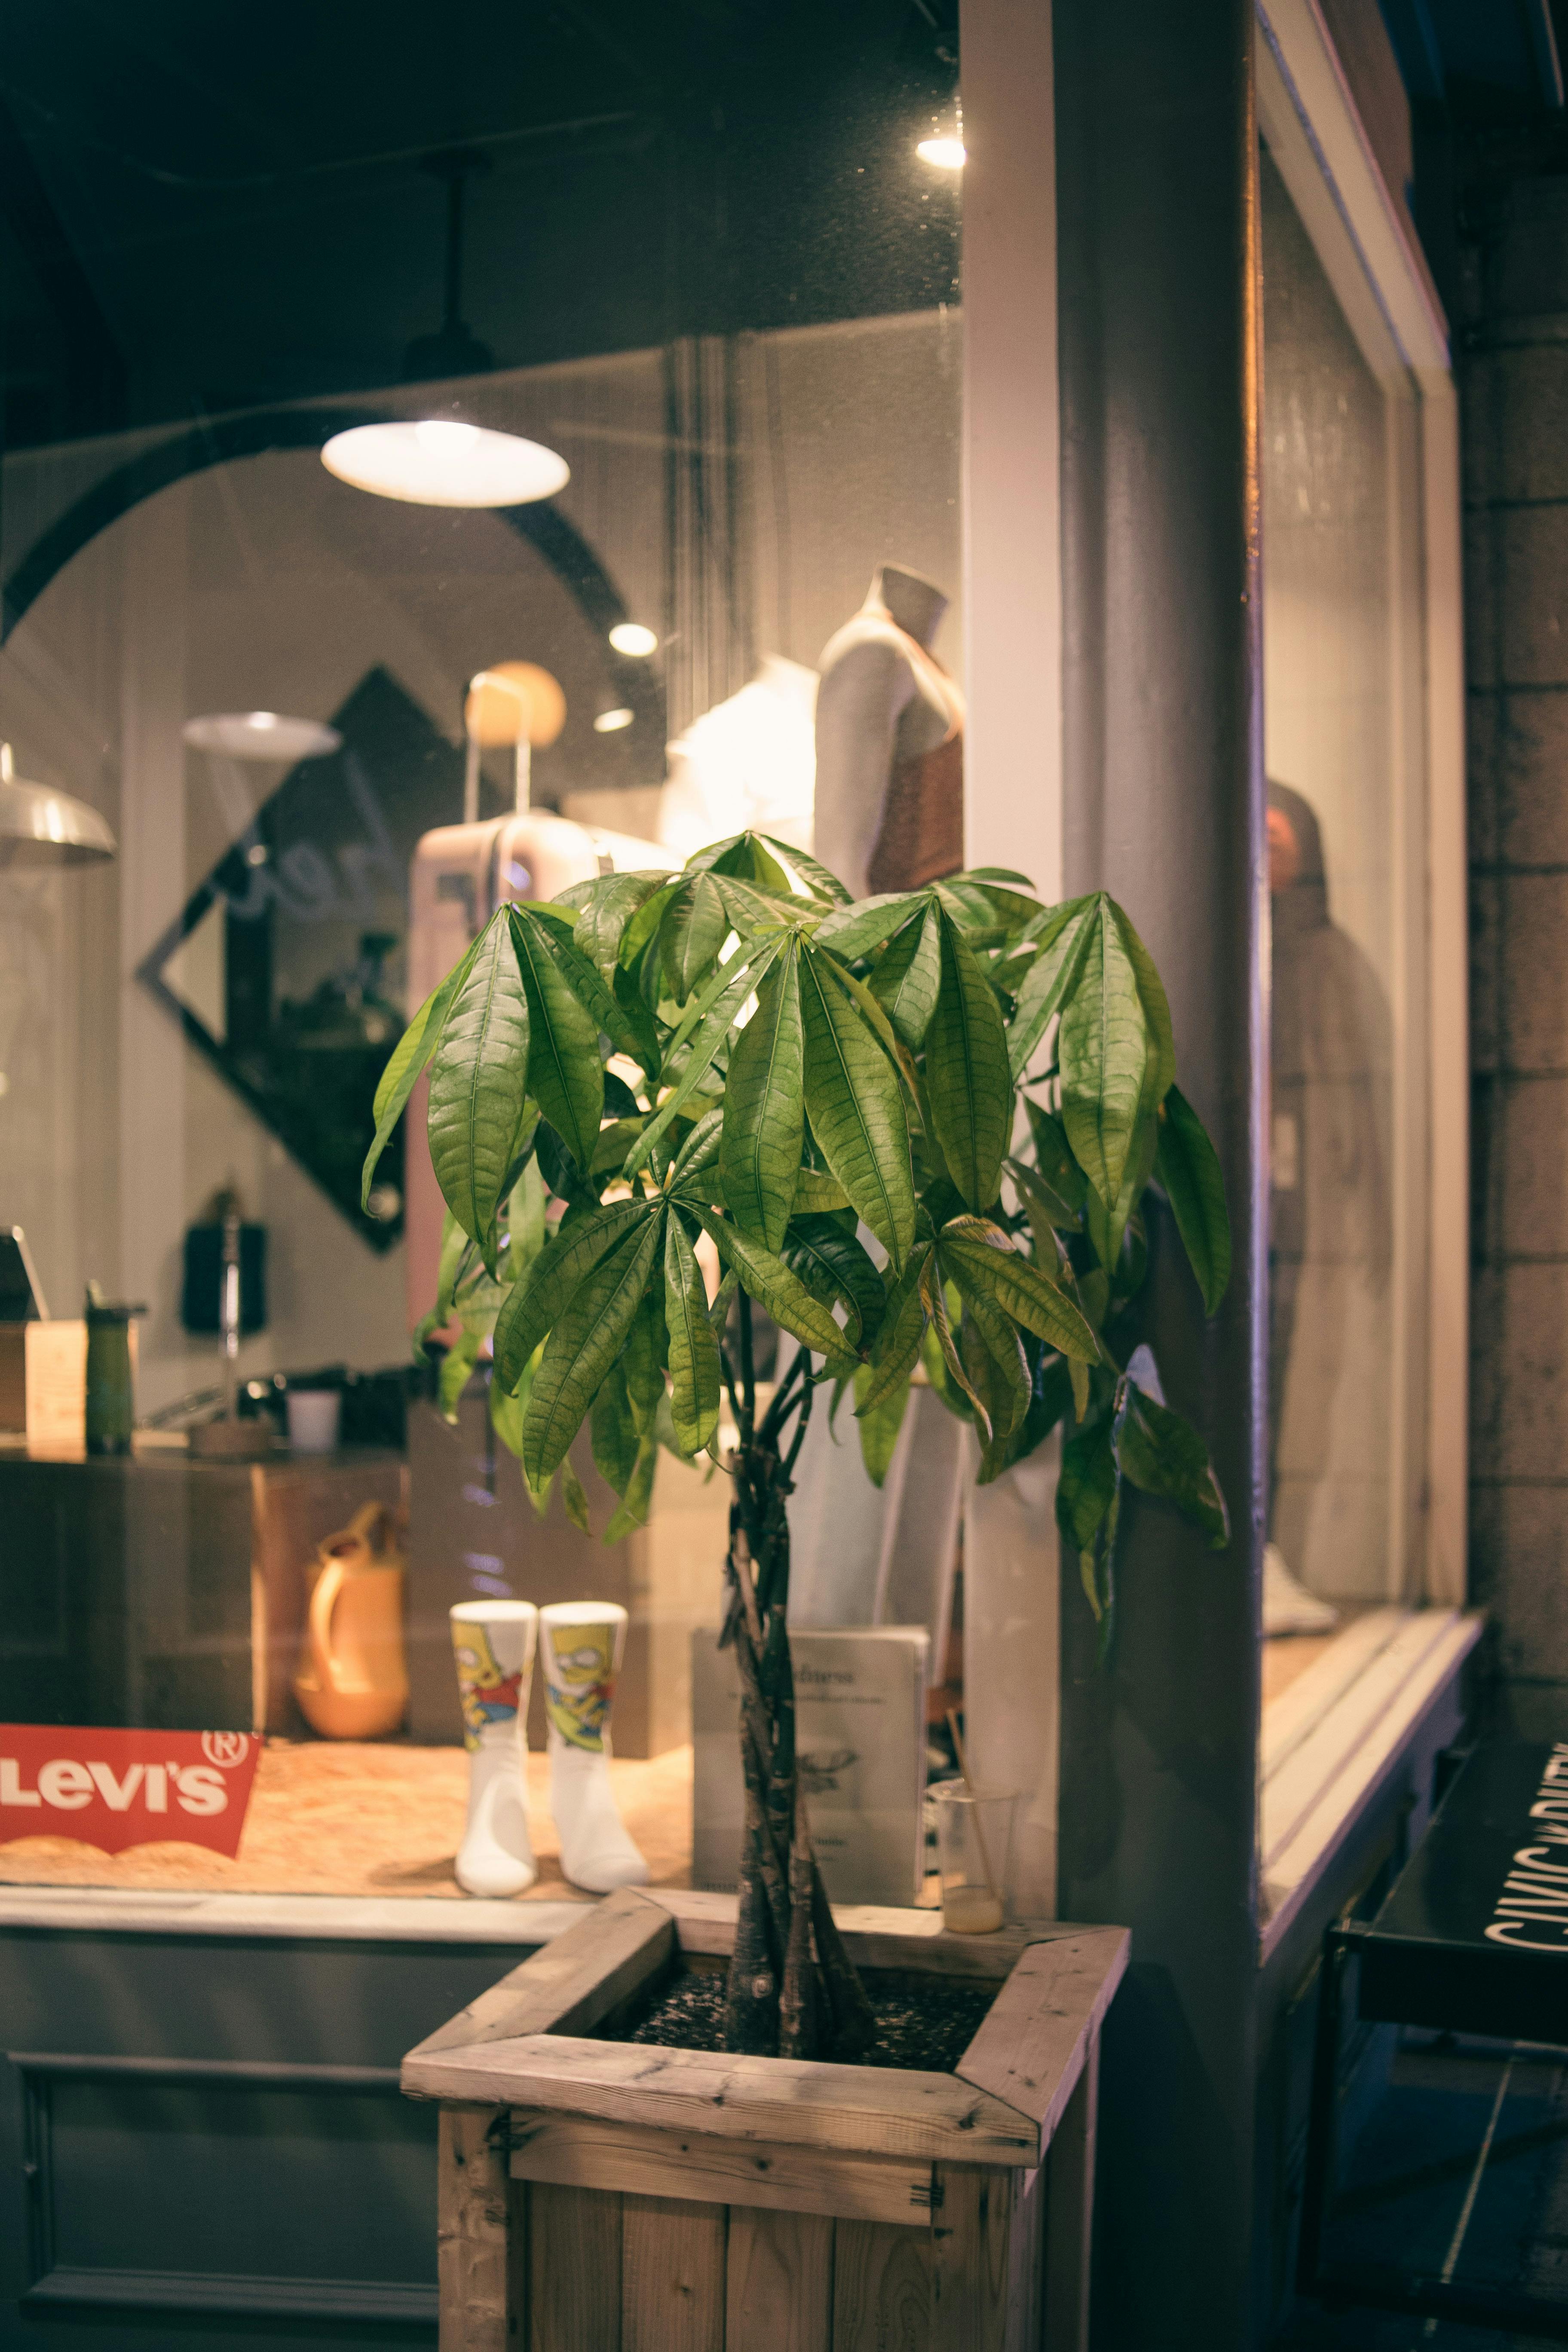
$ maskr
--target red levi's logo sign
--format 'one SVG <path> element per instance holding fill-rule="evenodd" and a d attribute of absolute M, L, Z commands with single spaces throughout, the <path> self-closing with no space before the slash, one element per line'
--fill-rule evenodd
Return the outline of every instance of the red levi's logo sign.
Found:
<path fill-rule="evenodd" d="M 168 1732 L 70 1727 L 0 1725 L 0 1844 L 26 1837 L 56 1836 L 76 1840 L 111 1853 L 142 1843 L 170 1840 L 195 1843 L 233 1859 L 237 1853 L 263 1741 L 256 1736 L 229 1732 Z"/>

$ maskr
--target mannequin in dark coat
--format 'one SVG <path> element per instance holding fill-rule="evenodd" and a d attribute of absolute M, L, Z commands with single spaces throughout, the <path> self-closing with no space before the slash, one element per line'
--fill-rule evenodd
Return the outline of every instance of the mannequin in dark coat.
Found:
<path fill-rule="evenodd" d="M 1299 791 L 1270 782 L 1268 814 L 1272 921 L 1270 1198 L 1269 1533 L 1286 1553 L 1284 1564 L 1300 1575 L 1297 1538 L 1278 1528 L 1283 1486 L 1310 1488 L 1330 1470 L 1334 1403 L 1356 1335 L 1365 1328 L 1364 1300 L 1386 1295 L 1392 1252 L 1390 1160 L 1391 1036 L 1387 1005 L 1380 982 L 1361 948 L 1331 920 L 1319 819 Z"/>

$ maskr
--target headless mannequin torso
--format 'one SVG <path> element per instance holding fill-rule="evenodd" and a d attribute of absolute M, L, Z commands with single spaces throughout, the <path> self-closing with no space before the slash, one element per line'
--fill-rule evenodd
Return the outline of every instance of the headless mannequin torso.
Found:
<path fill-rule="evenodd" d="M 913 573 L 888 564 L 878 570 L 862 609 L 833 637 L 824 653 L 816 705 L 816 854 L 857 898 L 873 891 L 912 887 L 962 865 L 962 694 L 929 650 L 949 601 L 938 587 Z"/>

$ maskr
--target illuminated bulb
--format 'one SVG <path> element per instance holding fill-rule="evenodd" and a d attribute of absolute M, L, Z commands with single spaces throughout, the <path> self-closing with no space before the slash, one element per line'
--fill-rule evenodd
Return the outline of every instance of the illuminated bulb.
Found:
<path fill-rule="evenodd" d="M 655 632 L 642 625 L 632 622 L 624 622 L 614 626 L 608 633 L 608 641 L 612 647 L 622 655 L 637 657 L 647 657 L 657 650 L 659 641 Z"/>
<path fill-rule="evenodd" d="M 532 502 L 555 495 L 570 479 L 570 468 L 557 453 L 521 436 L 448 418 L 384 424 L 356 426 L 330 437 L 321 449 L 322 463 L 337 478 L 374 494 L 423 505 L 467 509 L 503 508 Z"/>
<path fill-rule="evenodd" d="M 605 733 L 620 730 L 633 723 L 635 714 L 631 709 L 625 708 L 616 708 L 597 715 L 593 721 L 595 731 Z"/>
<path fill-rule="evenodd" d="M 916 152 L 920 159 L 937 168 L 948 171 L 960 171 L 966 162 L 966 150 L 962 138 L 950 135 L 940 135 L 918 142 Z"/>

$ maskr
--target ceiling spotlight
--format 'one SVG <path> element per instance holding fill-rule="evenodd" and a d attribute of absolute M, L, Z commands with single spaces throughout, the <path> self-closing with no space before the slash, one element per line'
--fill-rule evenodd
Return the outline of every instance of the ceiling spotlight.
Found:
<path fill-rule="evenodd" d="M 955 172 L 963 169 L 966 161 L 966 149 L 961 137 L 951 135 L 934 136 L 919 142 L 916 150 L 918 157 L 930 165 L 943 170 Z"/>
<path fill-rule="evenodd" d="M 608 642 L 615 650 L 623 655 L 635 657 L 647 657 L 657 651 L 659 641 L 656 633 L 643 625 L 633 622 L 623 622 L 613 626 L 608 634 Z"/>
<path fill-rule="evenodd" d="M 555 452 L 522 437 L 456 420 L 436 418 L 409 423 L 385 423 L 354 427 L 330 437 L 321 449 L 322 465 L 336 478 L 369 492 L 416 504 L 464 509 L 504 508 L 533 502 L 555 495 L 570 478 L 570 467 Z"/>
<path fill-rule="evenodd" d="M 633 724 L 635 715 L 631 709 L 621 707 L 602 712 L 595 717 L 593 723 L 595 731 L 605 733 L 618 731 Z"/>
<path fill-rule="evenodd" d="M 244 712 L 208 713 L 188 719 L 182 730 L 184 740 L 194 749 L 241 760 L 289 762 L 326 756 L 342 748 L 342 733 L 321 721 L 264 710 Z"/>
<path fill-rule="evenodd" d="M 115 837 L 104 819 L 87 803 L 55 788 L 16 776 L 10 744 L 0 742 L 0 866 L 79 865 L 115 856 Z"/>

